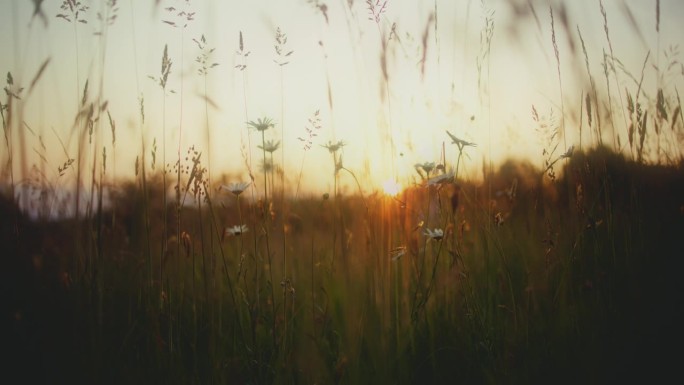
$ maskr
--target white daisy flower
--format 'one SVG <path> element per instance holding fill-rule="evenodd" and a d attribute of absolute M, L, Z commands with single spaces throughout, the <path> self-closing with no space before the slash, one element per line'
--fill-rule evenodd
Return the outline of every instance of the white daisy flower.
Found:
<path fill-rule="evenodd" d="M 230 227 L 225 228 L 224 232 L 224 236 L 239 236 L 247 232 L 249 230 L 248 229 L 247 225 L 242 224 L 244 225 L 237 225 Z"/>
<path fill-rule="evenodd" d="M 275 142 L 271 140 L 270 140 L 265 141 L 263 145 L 264 146 L 260 145 L 257 147 L 267 152 L 272 153 L 278 149 L 280 145 L 280 141 Z"/>
<path fill-rule="evenodd" d="M 240 182 L 236 183 L 232 182 L 227 185 L 221 185 L 220 189 L 227 190 L 237 196 L 239 195 L 247 189 L 251 184 L 251 182 Z"/>
<path fill-rule="evenodd" d="M 258 131 L 264 131 L 272 127 L 274 127 L 274 125 L 273 121 L 269 118 L 265 117 L 266 118 L 259 118 L 256 122 L 252 121 L 247 122 L 247 125 L 252 127 Z"/>
<path fill-rule="evenodd" d="M 427 180 L 427 186 L 444 184 L 450 183 L 454 181 L 454 172 L 452 171 L 450 172 L 438 175 Z"/>
<path fill-rule="evenodd" d="M 467 146 L 471 146 L 475 147 L 478 146 L 474 143 L 463 140 L 450 133 L 449 131 L 446 131 L 452 140 L 452 144 L 456 144 L 460 149 L 462 149 Z"/>
<path fill-rule="evenodd" d="M 442 229 L 436 228 L 433 230 L 428 229 L 430 228 L 426 228 L 424 235 L 425 235 L 432 239 L 437 240 L 441 240 L 444 236 L 444 232 Z"/>
<path fill-rule="evenodd" d="M 346 145 L 346 143 L 342 141 L 338 141 L 337 143 L 332 143 L 334 142 L 330 141 L 325 145 L 321 146 L 328 149 L 330 153 L 334 153 L 336 152 Z"/>
<path fill-rule="evenodd" d="M 435 163 L 433 162 L 425 162 L 423 163 L 417 163 L 413 166 L 416 168 L 422 169 L 424 172 L 429 174 L 431 171 L 435 169 Z"/>

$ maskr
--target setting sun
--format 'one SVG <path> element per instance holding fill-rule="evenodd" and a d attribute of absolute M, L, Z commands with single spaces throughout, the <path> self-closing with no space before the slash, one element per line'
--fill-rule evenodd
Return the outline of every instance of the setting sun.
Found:
<path fill-rule="evenodd" d="M 390 179 L 390 180 L 383 181 L 382 186 L 384 193 L 390 196 L 395 196 L 401 192 L 402 188 L 400 184 L 395 181 Z"/>

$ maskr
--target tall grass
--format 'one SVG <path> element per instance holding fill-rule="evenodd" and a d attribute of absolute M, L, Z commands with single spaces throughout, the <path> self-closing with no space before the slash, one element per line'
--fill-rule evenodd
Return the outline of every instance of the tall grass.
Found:
<path fill-rule="evenodd" d="M 17 140 L 22 89 L 11 73 L 7 75 L 4 101 L 0 102 L 6 151 L 1 181 L 11 193 L 0 195 L 0 242 L 6 250 L 0 281 L 9 343 L 2 347 L 12 354 L 5 372 L 26 382 L 151 383 L 601 383 L 622 380 L 659 381 L 676 372 L 676 356 L 666 352 L 681 335 L 677 305 L 681 291 L 679 237 L 684 230 L 682 154 L 684 123 L 677 86 L 667 87 L 665 79 L 680 81 L 675 50 L 668 51 L 668 69 L 650 66 L 649 51 L 637 79 L 617 58 L 609 36 L 607 10 L 599 4 L 609 51 L 602 59 L 607 86 L 598 88 L 580 27 L 576 28 L 583 51 L 588 90 L 581 90 L 579 122 L 586 117 L 591 143 L 559 146 L 573 113 L 561 74 L 560 35 L 571 33 L 561 8 L 549 7 L 550 28 L 560 91 L 551 108 L 532 106 L 531 119 L 542 150 L 528 161 L 507 161 L 494 168 L 490 138 L 480 178 L 467 177 L 464 164 L 481 147 L 462 138 L 462 127 L 449 127 L 437 136 L 443 150 L 439 159 L 419 159 L 397 195 L 374 191 L 344 163 L 345 140 L 320 141 L 320 134 L 334 125 L 316 110 L 304 128 L 299 178 L 286 178 L 285 127 L 291 96 L 286 92 L 284 68 L 292 52 L 279 28 L 275 43 L 280 85 L 280 140 L 276 140 L 276 123 L 266 116 L 250 121 L 248 105 L 247 56 L 241 32 L 237 51 L 248 140 L 242 143 L 243 175 L 222 175 L 211 166 L 213 146 L 207 82 L 209 70 L 215 67 L 204 33 L 198 41 L 198 70 L 203 84 L 205 143 L 190 145 L 181 157 L 182 135 L 179 131 L 174 218 L 169 218 L 166 107 L 172 64 L 166 44 L 161 57 L 161 71 L 152 78 L 161 89 L 161 121 L 156 128 L 146 119 L 144 98 L 140 96 L 136 129 L 141 131 L 132 180 L 119 179 L 112 168 L 116 157 L 117 114 L 105 104 L 104 86 L 107 33 L 117 1 L 104 3 L 98 94 L 94 98 L 90 80 L 78 86 L 79 106 L 73 129 L 79 144 L 75 149 L 61 143 L 65 161 L 45 166 L 57 170 L 57 180 L 74 167 L 76 200 L 52 200 L 75 208 L 72 216 L 32 219 L 22 194 L 13 163 L 17 152 L 27 153 L 29 145 Z M 392 177 L 397 177 L 391 102 L 398 80 L 390 75 L 389 36 L 403 31 L 395 22 L 388 36 L 380 21 L 390 21 L 392 2 L 366 1 L 366 10 L 380 35 L 381 109 L 386 118 Z M 476 66 L 480 113 L 487 118 L 491 134 L 493 101 L 490 70 L 494 37 L 494 13 L 483 3 L 484 17 Z M 308 150 L 315 148 L 330 155 L 325 178 L 332 186 L 332 196 L 299 193 Z M 611 125 L 623 115 L 630 149 L 624 152 L 615 127 L 613 147 L 603 146 L 602 128 Z M 183 29 L 195 14 L 173 10 L 180 21 L 162 20 L 181 29 L 181 130 L 183 126 Z M 86 9 L 79 2 L 64 1 L 60 17 L 77 24 Z M 625 86 L 625 106 L 612 106 L 613 90 L 625 78 L 634 79 L 634 89 Z M 91 198 L 81 216 L 79 194 L 89 180 Z M 261 175 L 253 176 L 252 151 L 260 149 Z M 653 67 L 659 82 L 655 88 L 641 87 Z M 105 115 L 112 135 L 111 147 L 102 138 Z M 435 44 L 439 51 L 438 7 L 434 1 Z M 331 76 L 326 73 L 329 110 L 332 116 Z M 341 3 L 346 15 L 355 15 L 353 2 Z M 57 191 L 46 182 L 40 200 Z M 161 135 L 161 162 L 157 162 L 157 135 Z M 328 22 L 328 7 L 314 2 Z M 341 185 L 344 178 L 357 188 L 350 192 Z M 414 71 L 436 71 L 424 62 Z M 554 15 L 559 15 L 563 28 L 556 28 Z M 251 134 L 261 137 L 252 149 Z M 149 147 L 147 129 L 154 139 Z"/>

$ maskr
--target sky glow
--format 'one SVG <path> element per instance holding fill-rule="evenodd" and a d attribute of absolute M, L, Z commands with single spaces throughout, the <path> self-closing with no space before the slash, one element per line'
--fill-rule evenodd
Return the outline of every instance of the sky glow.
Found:
<path fill-rule="evenodd" d="M 324 144 L 343 140 L 342 161 L 370 191 L 393 179 L 405 185 L 420 180 L 413 164 L 446 160 L 447 169 L 454 168 L 458 153 L 445 131 L 479 145 L 467 148 L 459 177 L 481 179 L 483 161 L 497 163 L 510 156 L 541 165 L 544 146 L 532 114 L 533 104 L 541 117 L 552 117 L 566 135 L 558 138 L 558 155 L 572 145 L 578 148 L 596 141 L 580 113 L 580 101 L 590 88 L 578 30 L 583 34 L 592 75 L 604 94 L 603 55 L 609 53 L 599 1 L 388 1 L 376 22 L 364 1 L 189 1 L 120 0 L 108 15 L 117 17 L 108 25 L 97 18 L 108 10 L 106 1 L 81 1 L 91 7 L 79 16 L 88 23 L 75 23 L 59 18 L 61 1 L 46 0 L 35 17 L 33 1 L 13 0 L 0 4 L 0 73 L 11 72 L 15 83 L 24 87 L 22 102 L 15 104 L 12 141 L 15 173 L 22 174 L 19 127 L 30 128 L 25 135 L 27 164 L 45 168 L 47 177 L 59 180 L 58 166 L 77 156 L 80 130 L 73 127 L 88 81 L 88 100 L 106 106 L 94 128 L 93 138 L 81 137 L 101 163 L 102 148 L 106 148 L 110 178 L 133 178 L 136 160 L 144 152 L 148 169 L 155 142 L 159 158 L 166 141 L 166 161 L 170 166 L 194 144 L 217 184 L 249 179 L 249 171 L 259 174 L 261 133 L 247 128 L 246 122 L 268 117 L 276 124 L 264 133 L 264 139 L 283 142 L 273 154 L 275 164 L 284 169 L 289 190 L 294 190 L 301 173 L 301 189 L 315 193 L 330 191 L 335 164 Z M 656 31 L 655 1 L 604 1 L 614 53 L 625 67 L 611 83 L 614 107 L 619 108 L 618 90 L 637 90 L 628 73 L 637 78 L 648 54 L 644 86 L 654 96 L 657 85 L 672 87 L 682 82 L 681 64 L 666 71 L 668 77 L 659 80 L 653 67 L 667 62 L 682 36 L 683 2 L 662 0 L 659 35 Z M 172 63 L 165 94 L 157 82 L 165 45 Z M 562 86 L 562 100 L 551 30 L 550 12 L 553 8 Z M 207 73 L 205 79 L 195 58 L 211 49 Z M 351 193 L 358 187 L 348 173 L 340 173 L 340 183 Z M 279 56 L 275 51 L 277 30 L 288 38 Z M 116 124 L 116 143 L 112 140 L 107 111 Z M 3 143 L 0 155 L 4 166 L 8 163 L 8 147 Z M 624 137 L 624 122 L 617 118 L 614 129 Z M 30 84 L 43 64 L 46 69 L 32 88 Z M 194 12 L 192 20 L 177 15 L 180 10 Z M 613 134 L 605 130 L 603 140 L 612 141 Z M 144 103 L 144 123 L 140 115 L 141 99 Z M 489 25 L 492 43 L 486 44 Z"/>

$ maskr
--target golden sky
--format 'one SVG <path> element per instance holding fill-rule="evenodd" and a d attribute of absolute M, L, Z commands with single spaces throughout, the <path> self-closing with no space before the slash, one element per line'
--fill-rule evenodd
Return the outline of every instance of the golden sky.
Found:
<path fill-rule="evenodd" d="M 593 140 L 585 126 L 581 139 L 579 100 L 590 88 L 578 32 L 582 32 L 593 77 L 605 94 L 606 82 L 602 66 L 604 52 L 610 53 L 598 0 L 567 1 L 428 1 L 388 0 L 376 23 L 364 1 L 332 0 L 183 1 L 119 0 L 114 8 L 108 8 L 109 1 L 80 1 L 90 7 L 78 17 L 88 23 L 74 22 L 72 14 L 61 9 L 62 1 L 45 0 L 34 17 L 34 0 L 9 0 L 0 4 L 0 73 L 12 72 L 15 84 L 24 87 L 22 102 L 16 103 L 12 145 L 17 173 L 20 129 L 30 128 L 24 147 L 30 164 L 44 164 L 48 176 L 59 180 L 57 169 L 67 158 L 59 141 L 64 142 L 69 157 L 76 158 L 79 138 L 73 127 L 87 80 L 89 102 L 105 102 L 117 126 L 114 146 L 106 111 L 96 125 L 93 148 L 107 147 L 109 176 L 131 177 L 144 142 L 148 164 L 154 140 L 161 155 L 165 126 L 168 164 L 176 161 L 179 142 L 183 155 L 192 144 L 211 165 L 212 177 L 229 171 L 236 180 L 249 178 L 243 156 L 250 157 L 254 172 L 259 173 L 261 134 L 247 129 L 246 122 L 269 116 L 276 125 L 265 133 L 266 140 L 283 141 L 273 157 L 294 187 L 303 168 L 302 187 L 316 193 L 331 190 L 333 161 L 324 144 L 344 140 L 343 165 L 354 172 L 369 191 L 391 178 L 407 183 L 416 176 L 414 163 L 440 162 L 444 147 L 448 167 L 455 167 L 457 148 L 450 143 L 446 130 L 479 146 L 467 150 L 465 178 L 481 178 L 482 162 L 517 156 L 541 166 L 544 145 L 532 116 L 532 105 L 543 117 L 553 112 L 557 126 L 564 128 L 565 138 L 559 138 L 559 154 L 571 145 L 589 145 Z M 664 54 L 683 37 L 684 3 L 675 0 L 661 1 L 659 34 L 656 30 L 656 2 L 636 1 L 604 1 L 614 55 L 626 69 L 609 78 L 618 105 L 618 90 L 637 89 L 627 73 L 638 77 L 648 53 L 644 84 L 654 95 L 659 72 L 672 57 Z M 159 84 L 148 77 L 159 78 L 165 44 L 172 64 L 165 97 Z M 302 148 L 308 121 L 319 110 L 320 126 L 309 150 Z M 202 77 L 197 60 L 202 35 L 210 63 L 218 63 Z M 562 96 L 552 38 L 550 9 L 554 10 L 554 25 L 560 63 Z M 676 65 L 660 83 L 673 87 L 683 81 Z M 290 56 L 279 58 L 275 51 L 277 29 L 288 37 L 281 52 Z M 356 183 L 345 173 L 340 181 L 351 190 Z M 490 45 L 484 43 L 488 22 L 493 31 Z M 45 69 L 33 88 L 29 85 L 45 62 Z M 9 148 L 3 143 L 0 156 L 6 165 Z M 238 55 L 240 32 L 247 57 Z M 144 100 L 145 122 L 140 118 L 140 98 Z M 207 126 L 212 138 L 209 146 L 206 139 Z M 116 15 L 111 24 L 100 20 Z M 65 13 L 72 22 L 56 16 Z"/>

